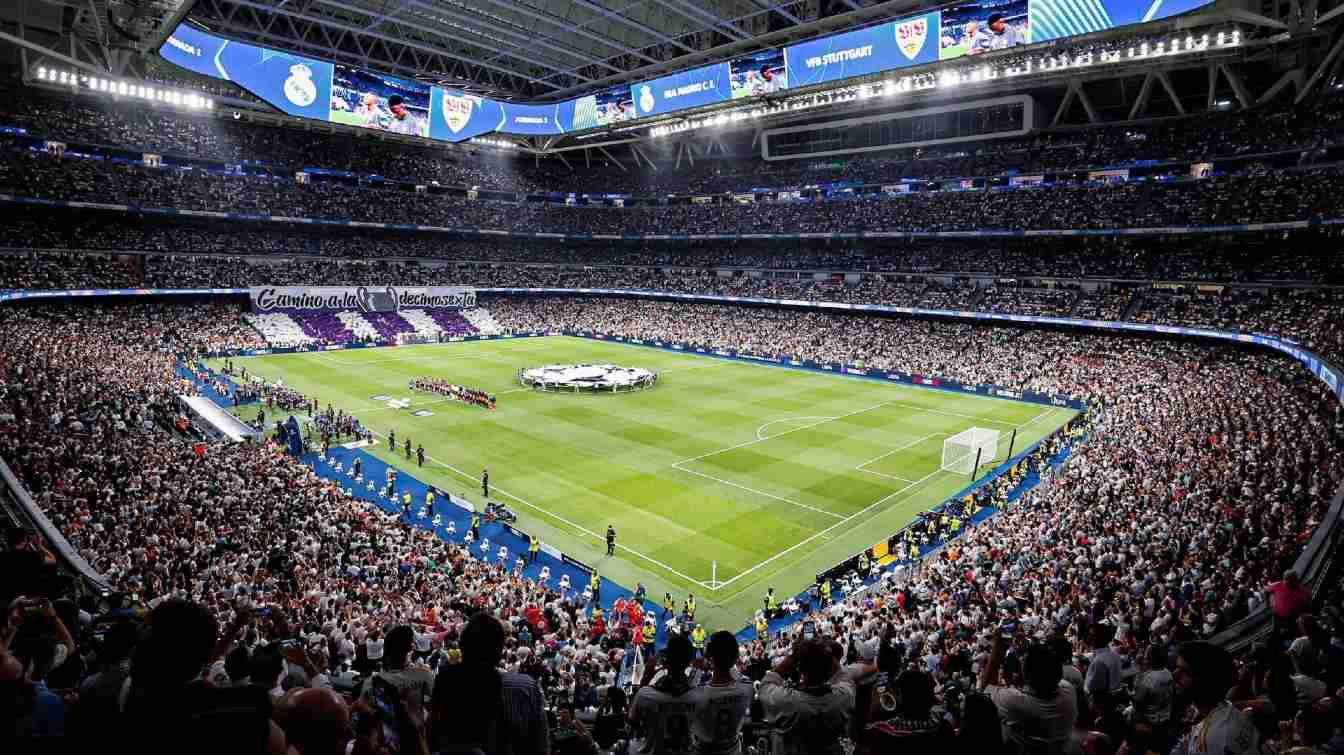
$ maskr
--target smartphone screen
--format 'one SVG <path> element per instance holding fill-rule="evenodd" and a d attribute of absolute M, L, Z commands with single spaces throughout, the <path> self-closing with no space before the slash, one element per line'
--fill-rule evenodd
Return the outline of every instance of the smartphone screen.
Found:
<path fill-rule="evenodd" d="M 803 633 L 803 639 L 809 641 L 815 639 L 816 631 L 815 626 L 815 622 L 811 621 L 807 621 L 803 623 L 802 631 Z"/>

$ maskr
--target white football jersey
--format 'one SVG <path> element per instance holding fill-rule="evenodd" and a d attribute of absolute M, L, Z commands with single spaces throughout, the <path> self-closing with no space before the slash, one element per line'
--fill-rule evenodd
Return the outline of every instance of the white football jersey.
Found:
<path fill-rule="evenodd" d="M 741 751 L 741 731 L 750 713 L 750 707 L 754 694 L 754 686 L 748 677 L 738 677 L 733 683 L 725 686 L 706 685 L 694 688 L 688 693 L 694 704 L 691 725 L 694 746 L 701 755 L 739 755 Z"/>

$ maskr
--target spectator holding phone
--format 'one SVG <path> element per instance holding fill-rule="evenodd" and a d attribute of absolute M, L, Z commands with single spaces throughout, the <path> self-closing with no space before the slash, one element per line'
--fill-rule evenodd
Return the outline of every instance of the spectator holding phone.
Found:
<path fill-rule="evenodd" d="M 772 753 L 779 755 L 838 755 L 843 751 L 841 741 L 848 731 L 850 718 L 854 710 L 855 694 L 853 684 L 843 677 L 832 683 L 831 678 L 835 671 L 835 660 L 826 644 L 818 640 L 803 640 L 794 645 L 791 653 L 766 674 L 758 692 L 767 722 L 772 728 Z M 797 683 L 790 681 L 797 671 Z"/>
<path fill-rule="evenodd" d="M 411 654 L 414 648 L 415 639 L 414 630 L 408 625 L 399 625 L 388 631 L 384 643 L 383 669 L 375 673 L 372 678 L 382 678 L 398 690 L 399 697 L 405 702 L 412 719 L 422 724 L 425 720 L 424 701 L 428 698 L 435 685 L 435 676 L 428 667 L 418 663 L 411 663 Z M 371 691 L 371 687 L 367 684 L 364 691 L 367 696 Z"/>
<path fill-rule="evenodd" d="M 658 663 L 646 663 L 644 674 L 630 706 L 629 722 L 643 733 L 635 750 L 643 755 L 691 752 L 692 747 L 691 721 L 696 711 L 696 702 L 690 694 L 692 688 L 686 673 L 693 660 L 694 651 L 690 639 L 683 634 L 677 633 L 670 636 Z"/>
<path fill-rule="evenodd" d="M 996 632 L 992 641 L 991 652 L 979 676 L 979 685 L 990 697 L 998 709 L 1003 722 L 1005 739 L 1026 755 L 1055 755 L 1062 751 L 1069 739 L 1078 716 L 1077 697 L 1072 686 L 1063 680 L 1062 664 L 1048 645 L 1040 643 L 1030 644 L 1022 664 L 1026 688 L 1020 689 L 1000 684 L 1000 675 L 1008 642 L 1003 632 Z"/>

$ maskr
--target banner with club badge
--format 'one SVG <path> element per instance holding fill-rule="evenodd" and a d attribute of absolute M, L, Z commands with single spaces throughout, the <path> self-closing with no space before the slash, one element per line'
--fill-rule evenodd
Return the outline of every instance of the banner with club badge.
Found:
<path fill-rule="evenodd" d="M 320 311 L 355 310 L 362 312 L 396 312 L 402 309 L 437 308 L 470 308 L 476 306 L 476 293 L 474 289 L 455 287 L 410 287 L 389 286 L 385 287 L 254 287 L 249 289 L 251 309 L 255 312 L 295 310 Z"/>
<path fill-rule="evenodd" d="M 786 68 L 789 88 L 798 88 L 937 61 L 939 57 L 940 11 L 934 11 L 785 47 Z"/>

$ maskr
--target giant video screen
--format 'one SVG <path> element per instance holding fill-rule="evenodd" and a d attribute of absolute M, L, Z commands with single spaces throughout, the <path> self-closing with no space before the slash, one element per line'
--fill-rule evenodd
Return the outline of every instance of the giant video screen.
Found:
<path fill-rule="evenodd" d="M 790 88 L 797 88 L 878 73 L 896 68 L 934 62 L 939 59 L 939 12 L 936 11 L 801 43 L 784 48 Z"/>
<path fill-rule="evenodd" d="M 939 38 L 939 59 L 944 60 L 1001 50 L 1020 45 L 1030 44 L 1032 40 L 1027 0 L 988 0 L 958 6 L 943 10 Z"/>
<path fill-rule="evenodd" d="M 230 40 L 184 23 L 178 26 L 158 51 L 164 59 L 200 74 L 236 83 L 287 114 L 389 132 L 456 142 L 489 133 L 548 135 L 617 125 L 640 118 L 658 116 L 718 103 L 771 95 L 779 92 L 1101 31 L 1172 17 L 1210 5 L 1213 0 L 976 0 L 776 49 L 761 51 L 723 63 L 683 71 L 557 103 L 506 102 Z"/>
<path fill-rule="evenodd" d="M 618 87 L 575 99 L 571 122 L 571 129 L 576 130 L 604 127 L 622 123 L 635 118 L 633 98 L 628 87 Z"/>
<path fill-rule="evenodd" d="M 786 90 L 789 85 L 784 52 L 783 48 L 761 52 L 731 61 L 729 65 L 729 73 L 731 100 L 769 95 Z"/>
<path fill-rule="evenodd" d="M 426 137 L 430 136 L 430 115 L 431 85 L 337 64 L 332 81 L 329 121 L 337 123 L 404 135 Z"/>

